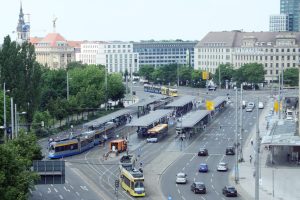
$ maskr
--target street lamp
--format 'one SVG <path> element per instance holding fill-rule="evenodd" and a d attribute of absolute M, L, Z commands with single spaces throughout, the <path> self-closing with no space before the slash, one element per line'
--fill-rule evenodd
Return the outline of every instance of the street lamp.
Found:
<path fill-rule="evenodd" d="M 4 112 L 3 115 L 4 122 L 3 126 L 4 130 L 4 141 L 8 140 L 7 139 L 7 135 L 6 120 L 6 92 L 8 92 L 11 90 L 6 90 L 5 83 L 4 81 L 3 88 L 3 94 L 4 98 L 3 103 Z"/>
<path fill-rule="evenodd" d="M 24 115 L 28 113 L 24 111 L 25 112 L 17 112 L 16 108 L 16 104 L 15 103 L 15 108 L 16 120 L 15 118 L 16 122 L 16 138 L 18 135 L 20 125 L 19 127 L 19 122 L 20 118 L 19 120 L 19 115 Z"/>

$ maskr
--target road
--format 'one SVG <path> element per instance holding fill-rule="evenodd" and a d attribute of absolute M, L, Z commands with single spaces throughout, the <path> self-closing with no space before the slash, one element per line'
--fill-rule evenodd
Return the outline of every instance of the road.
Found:
<path fill-rule="evenodd" d="M 230 106 L 214 120 L 212 124 L 210 124 L 204 133 L 194 140 L 194 142 L 184 150 L 183 156 L 171 165 L 162 176 L 161 181 L 161 189 L 165 197 L 171 196 L 174 199 L 178 200 L 180 199 L 191 200 L 200 198 L 209 200 L 226 199 L 222 194 L 222 189 L 225 185 L 229 185 L 229 181 L 230 175 L 234 175 L 235 156 L 225 156 L 225 150 L 226 146 L 233 146 L 235 139 L 235 114 L 234 101 L 233 104 Z M 245 133 L 244 137 L 246 141 L 247 134 L 255 124 L 256 112 L 245 112 L 245 109 L 243 112 L 243 117 Z M 190 186 L 193 181 L 200 181 L 205 183 L 207 188 L 207 194 L 195 194 L 190 191 Z M 248 101 L 254 101 L 255 96 L 260 96 L 261 101 L 266 101 L 266 96 L 263 92 L 247 91 L 244 99 Z M 175 180 L 177 172 L 185 172 L 188 176 L 188 183 L 184 185 L 175 184 Z M 229 164 L 229 172 L 217 172 L 216 168 L 219 162 L 223 161 Z M 198 157 L 197 154 L 200 147 L 206 147 L 209 152 L 209 156 L 205 157 Z M 209 173 L 199 173 L 198 168 L 200 163 L 207 163 L 209 167 Z M 248 158 L 245 158 L 246 162 L 250 162 Z M 241 195 L 236 199 L 242 199 Z"/>

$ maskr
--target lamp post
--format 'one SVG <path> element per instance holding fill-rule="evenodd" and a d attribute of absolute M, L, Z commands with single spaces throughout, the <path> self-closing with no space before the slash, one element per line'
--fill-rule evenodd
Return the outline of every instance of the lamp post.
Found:
<path fill-rule="evenodd" d="M 20 125 L 19 124 L 20 119 L 19 118 L 20 115 L 24 115 L 28 113 L 24 111 L 25 112 L 19 112 L 21 113 L 17 112 L 16 105 L 15 103 L 15 114 L 16 118 L 15 116 L 16 124 L 16 138 L 18 136 L 19 130 Z"/>
<path fill-rule="evenodd" d="M 243 138 L 243 110 L 242 105 L 243 107 L 242 103 L 243 105 L 243 86 L 241 83 L 241 93 L 240 98 L 241 96 L 240 101 L 240 155 L 239 153 L 240 157 L 240 162 L 243 162 L 244 161 L 243 156 L 242 146 Z"/>
<path fill-rule="evenodd" d="M 107 111 L 108 98 L 106 97 L 108 97 L 107 92 L 108 92 L 107 87 L 107 68 L 105 65 L 105 110 Z M 127 84 L 126 86 L 126 95 L 127 93 Z"/>
<path fill-rule="evenodd" d="M 67 99 L 69 102 L 69 75 L 67 70 Z"/>
<path fill-rule="evenodd" d="M 219 86 L 221 90 L 221 78 L 220 65 L 219 66 Z"/>
<path fill-rule="evenodd" d="M 13 103 L 13 99 L 11 96 L 10 100 L 11 98 L 11 139 L 15 138 L 14 137 L 15 132 L 14 125 L 14 112 Z"/>
<path fill-rule="evenodd" d="M 177 61 L 177 87 L 179 87 L 179 65 Z"/>
<path fill-rule="evenodd" d="M 6 90 L 5 83 L 4 81 L 3 88 L 3 94 L 4 98 L 3 102 L 3 106 L 4 114 L 3 112 L 4 126 L 3 124 L 4 130 L 4 141 L 7 141 L 7 134 L 6 119 L 6 92 L 9 92 L 9 90 Z"/>

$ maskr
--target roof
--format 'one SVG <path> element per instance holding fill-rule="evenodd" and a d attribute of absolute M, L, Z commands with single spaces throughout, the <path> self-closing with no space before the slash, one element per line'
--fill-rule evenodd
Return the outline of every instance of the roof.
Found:
<path fill-rule="evenodd" d="M 182 117 L 182 124 L 181 122 L 177 123 L 177 127 L 190 128 L 194 127 L 194 126 L 210 113 L 210 111 L 206 110 L 196 110 L 198 111 L 191 112 L 187 114 Z"/>
<path fill-rule="evenodd" d="M 164 98 L 166 96 L 160 95 L 150 94 L 149 96 L 152 96 L 149 98 L 148 96 L 146 99 L 144 98 L 140 99 L 139 102 L 128 107 L 126 108 L 129 109 L 134 109 L 139 107 L 140 106 L 145 106 L 154 102 L 158 100 L 160 100 Z"/>
<path fill-rule="evenodd" d="M 96 126 L 102 124 L 103 124 L 112 120 L 113 119 L 126 114 L 130 114 L 134 112 L 133 111 L 128 109 L 122 109 L 104 116 L 89 122 L 84 124 L 84 126 L 90 126 L 94 125 Z"/>
<path fill-rule="evenodd" d="M 275 122 L 273 127 L 272 130 L 266 133 L 267 135 L 262 137 L 262 144 L 266 145 L 281 146 L 300 146 L 300 137 L 299 135 L 295 135 L 297 129 L 296 122 L 292 121 L 285 120 L 282 120 Z"/>
<path fill-rule="evenodd" d="M 135 120 L 134 120 L 129 124 L 126 126 L 137 126 L 146 127 L 158 121 L 162 118 L 167 116 L 168 115 L 174 111 L 172 110 L 167 109 L 163 110 L 157 110 L 150 112 L 150 113 Z"/>
<path fill-rule="evenodd" d="M 47 43 L 51 46 L 57 46 L 57 42 L 67 42 L 65 38 L 58 33 L 48 33 L 46 37 L 42 39 L 39 43 Z"/>
<path fill-rule="evenodd" d="M 166 107 L 182 107 L 191 102 L 192 102 L 197 98 L 194 96 L 182 96 L 172 102 L 166 105 Z"/>
<path fill-rule="evenodd" d="M 41 37 L 30 37 L 30 43 L 35 44 L 39 43 L 43 38 Z"/>
<path fill-rule="evenodd" d="M 83 42 L 81 41 L 67 41 L 68 45 L 74 48 L 80 48 L 80 47 Z"/>
<path fill-rule="evenodd" d="M 227 97 L 223 96 L 219 96 L 212 100 L 212 101 L 214 104 L 215 109 L 217 107 L 222 103 L 227 101 Z"/>
<path fill-rule="evenodd" d="M 219 46 L 209 46 L 212 47 L 220 48 L 221 45 L 223 47 L 240 47 L 242 43 L 243 39 L 254 39 L 256 43 L 257 42 L 264 42 L 266 46 L 268 42 L 271 42 L 273 46 L 278 38 L 286 37 L 291 38 L 291 37 L 296 39 L 297 43 L 299 43 L 300 39 L 300 33 L 298 32 L 253 32 L 231 31 L 222 31 L 220 32 L 210 32 L 195 46 L 198 47 L 206 47 L 210 44 L 214 43 L 218 43 Z"/>

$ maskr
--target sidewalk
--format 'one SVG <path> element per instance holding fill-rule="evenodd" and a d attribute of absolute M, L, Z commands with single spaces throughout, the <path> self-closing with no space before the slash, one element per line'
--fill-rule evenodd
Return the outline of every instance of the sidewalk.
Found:
<path fill-rule="evenodd" d="M 300 186 L 298 178 L 300 171 L 300 169 L 294 166 L 268 166 L 267 162 L 269 155 L 269 151 L 264 149 L 265 148 L 260 148 L 260 173 L 261 177 L 259 191 L 259 199 L 266 200 L 274 200 L 293 200 L 300 199 Z M 238 191 L 244 199 L 251 200 L 255 198 L 255 177 L 253 176 L 255 168 L 254 164 L 255 156 L 254 149 L 254 145 L 251 145 L 251 137 L 255 142 L 256 126 L 254 126 L 251 131 L 243 148 L 243 153 L 245 162 L 239 163 L 239 175 L 240 179 L 239 184 L 235 185 L 234 178 L 231 177 L 230 180 L 236 187 Z M 272 106 L 272 102 L 268 102 L 268 105 L 266 105 L 259 118 L 259 122 L 260 136 L 264 136 L 266 132 L 266 122 L 265 117 Z M 250 164 L 250 154 L 252 157 L 252 161 Z"/>

